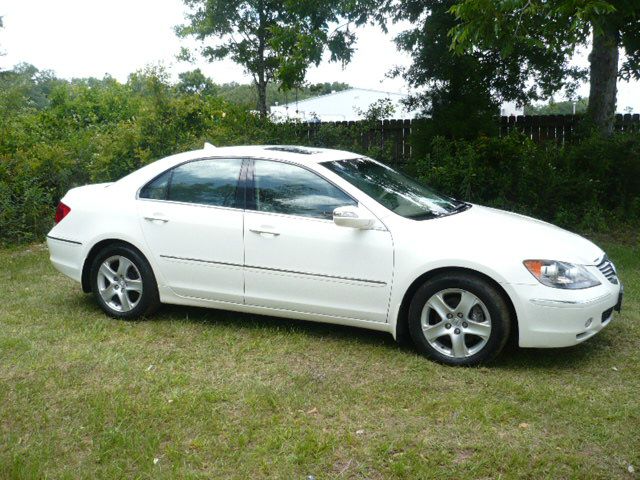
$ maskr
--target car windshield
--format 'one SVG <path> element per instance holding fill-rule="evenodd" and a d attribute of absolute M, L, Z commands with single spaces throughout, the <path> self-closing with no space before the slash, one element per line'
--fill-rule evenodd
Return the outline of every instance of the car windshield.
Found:
<path fill-rule="evenodd" d="M 327 162 L 323 162 L 322 165 L 353 185 L 393 212 L 406 218 L 418 220 L 450 215 L 467 209 L 470 205 L 439 194 L 407 176 L 387 166 L 366 158 L 351 159 Z"/>

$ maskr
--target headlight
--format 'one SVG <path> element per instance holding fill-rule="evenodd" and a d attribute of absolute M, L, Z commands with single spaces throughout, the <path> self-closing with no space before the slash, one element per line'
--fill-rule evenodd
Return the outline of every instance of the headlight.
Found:
<path fill-rule="evenodd" d="M 528 271 L 542 284 L 551 287 L 566 289 L 582 289 L 600 285 L 600 282 L 583 266 L 564 262 L 548 260 L 527 260 L 523 262 Z"/>

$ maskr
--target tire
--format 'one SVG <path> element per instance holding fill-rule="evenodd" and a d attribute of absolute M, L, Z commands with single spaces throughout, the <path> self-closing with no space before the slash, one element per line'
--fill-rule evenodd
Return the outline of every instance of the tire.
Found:
<path fill-rule="evenodd" d="M 427 281 L 416 291 L 409 308 L 409 331 L 416 348 L 424 355 L 443 364 L 461 366 L 472 366 L 490 361 L 502 351 L 510 335 L 511 324 L 510 311 L 502 295 L 492 286 L 480 277 L 471 274 L 457 273 L 444 273 Z"/>
<path fill-rule="evenodd" d="M 109 245 L 99 252 L 94 259 L 91 266 L 90 277 L 92 291 L 97 302 L 104 312 L 109 316 L 120 319 L 131 320 L 150 315 L 159 307 L 160 303 L 156 280 L 152 270 L 148 262 L 140 252 L 128 245 L 119 243 Z"/>

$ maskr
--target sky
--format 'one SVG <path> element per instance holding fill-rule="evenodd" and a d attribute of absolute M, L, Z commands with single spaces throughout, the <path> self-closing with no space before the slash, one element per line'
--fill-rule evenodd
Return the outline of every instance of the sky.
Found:
<path fill-rule="evenodd" d="M 175 57 L 181 46 L 192 46 L 196 44 L 176 38 L 173 28 L 184 20 L 185 8 L 181 0 L 0 0 L 0 12 L 5 28 L 0 30 L 0 48 L 6 55 L 0 58 L 0 66 L 4 68 L 23 62 L 31 63 L 40 69 L 51 69 L 60 77 L 67 78 L 110 75 L 122 81 L 131 73 L 148 65 L 163 64 L 175 79 L 178 73 L 198 67 L 217 83 L 231 82 L 248 83 L 250 79 L 239 66 L 228 60 L 211 63 L 200 60 L 195 65 L 177 61 Z M 325 62 L 309 70 L 307 80 L 312 83 L 337 81 L 347 83 L 355 87 L 406 93 L 410 92 L 402 79 L 389 79 L 386 74 L 396 65 L 407 66 L 411 60 L 405 53 L 397 51 L 392 37 L 408 25 L 391 27 L 390 34 L 386 35 L 377 27 L 368 27 L 358 30 L 357 50 L 350 64 L 343 68 L 340 64 Z M 630 106 L 636 113 L 640 112 L 640 82 L 618 82 L 618 112 Z M 587 51 L 575 58 L 576 64 L 587 65 Z M 588 96 L 588 85 L 584 84 L 577 93 L 582 96 Z"/>

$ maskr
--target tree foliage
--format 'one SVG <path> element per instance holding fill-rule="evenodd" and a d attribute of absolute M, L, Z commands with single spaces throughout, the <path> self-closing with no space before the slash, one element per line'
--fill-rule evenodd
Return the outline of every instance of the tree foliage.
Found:
<path fill-rule="evenodd" d="M 294 102 L 300 100 L 330 93 L 334 91 L 339 91 L 351 88 L 348 84 L 340 82 L 325 82 L 323 83 L 305 85 L 297 87 L 292 90 L 285 90 L 275 83 L 271 83 L 267 85 L 267 100 L 268 106 L 280 105 Z M 221 98 L 232 103 L 250 107 L 255 106 L 257 99 L 257 93 L 254 85 L 233 82 L 217 85 L 217 95 Z"/>
<path fill-rule="evenodd" d="M 547 86 L 546 91 L 556 91 L 565 86 L 564 80 L 572 73 L 568 63 L 578 47 L 584 47 L 591 43 L 590 66 L 590 90 L 588 116 L 600 131 L 611 132 L 616 103 L 616 81 L 618 76 L 625 79 L 640 78 L 640 2 L 633 0 L 518 0 L 503 1 L 483 0 L 458 0 L 451 10 L 459 22 L 451 30 L 453 46 L 458 52 L 499 52 L 504 62 L 513 62 L 529 72 L 530 78 Z M 618 52 L 622 47 L 626 55 L 621 70 L 618 69 Z M 549 58 L 556 58 L 554 62 L 538 61 L 539 55 Z"/>
<path fill-rule="evenodd" d="M 571 100 L 556 102 L 552 99 L 547 103 L 535 105 L 524 105 L 524 115 L 561 115 L 582 114 L 586 112 L 588 105 L 588 100 L 585 98 L 579 98 L 575 101 Z"/>
<path fill-rule="evenodd" d="M 456 0 L 388 0 L 383 9 L 385 19 L 409 22 L 413 27 L 400 34 L 396 40 L 398 47 L 412 55 L 413 62 L 408 68 L 397 73 L 402 74 L 409 84 L 421 93 L 412 97 L 413 103 L 423 107 L 426 113 L 436 119 L 430 126 L 435 131 L 423 132 L 427 136 L 437 134 L 458 138 L 476 136 L 480 133 L 490 133 L 494 124 L 492 118 L 499 113 L 499 104 L 506 100 L 516 100 L 522 103 L 542 97 L 553 89 L 568 67 L 563 64 L 563 58 L 555 52 L 520 42 L 516 42 L 518 57 L 505 59 L 498 51 L 487 49 L 481 51 L 468 49 L 455 56 L 451 50 L 449 32 L 458 27 L 460 22 L 450 12 Z M 527 56 L 548 67 L 535 84 L 528 84 L 534 65 L 523 68 L 519 59 Z"/>
<path fill-rule="evenodd" d="M 183 72 L 178 75 L 179 81 L 177 85 L 177 88 L 180 92 L 189 94 L 214 95 L 218 93 L 218 87 L 210 78 L 203 74 L 200 69 L 197 69 L 189 71 Z"/>
<path fill-rule="evenodd" d="M 184 37 L 194 37 L 203 44 L 200 53 L 210 61 L 229 58 L 243 67 L 253 78 L 258 97 L 257 108 L 264 117 L 267 112 L 267 85 L 275 80 L 286 90 L 303 85 L 308 66 L 320 64 L 325 48 L 330 49 L 332 61 L 348 62 L 351 57 L 355 36 L 346 28 L 332 28 L 339 19 L 339 1 L 333 0 L 322 2 L 311 0 L 182 0 L 190 9 L 186 24 L 177 28 L 178 35 Z"/>

